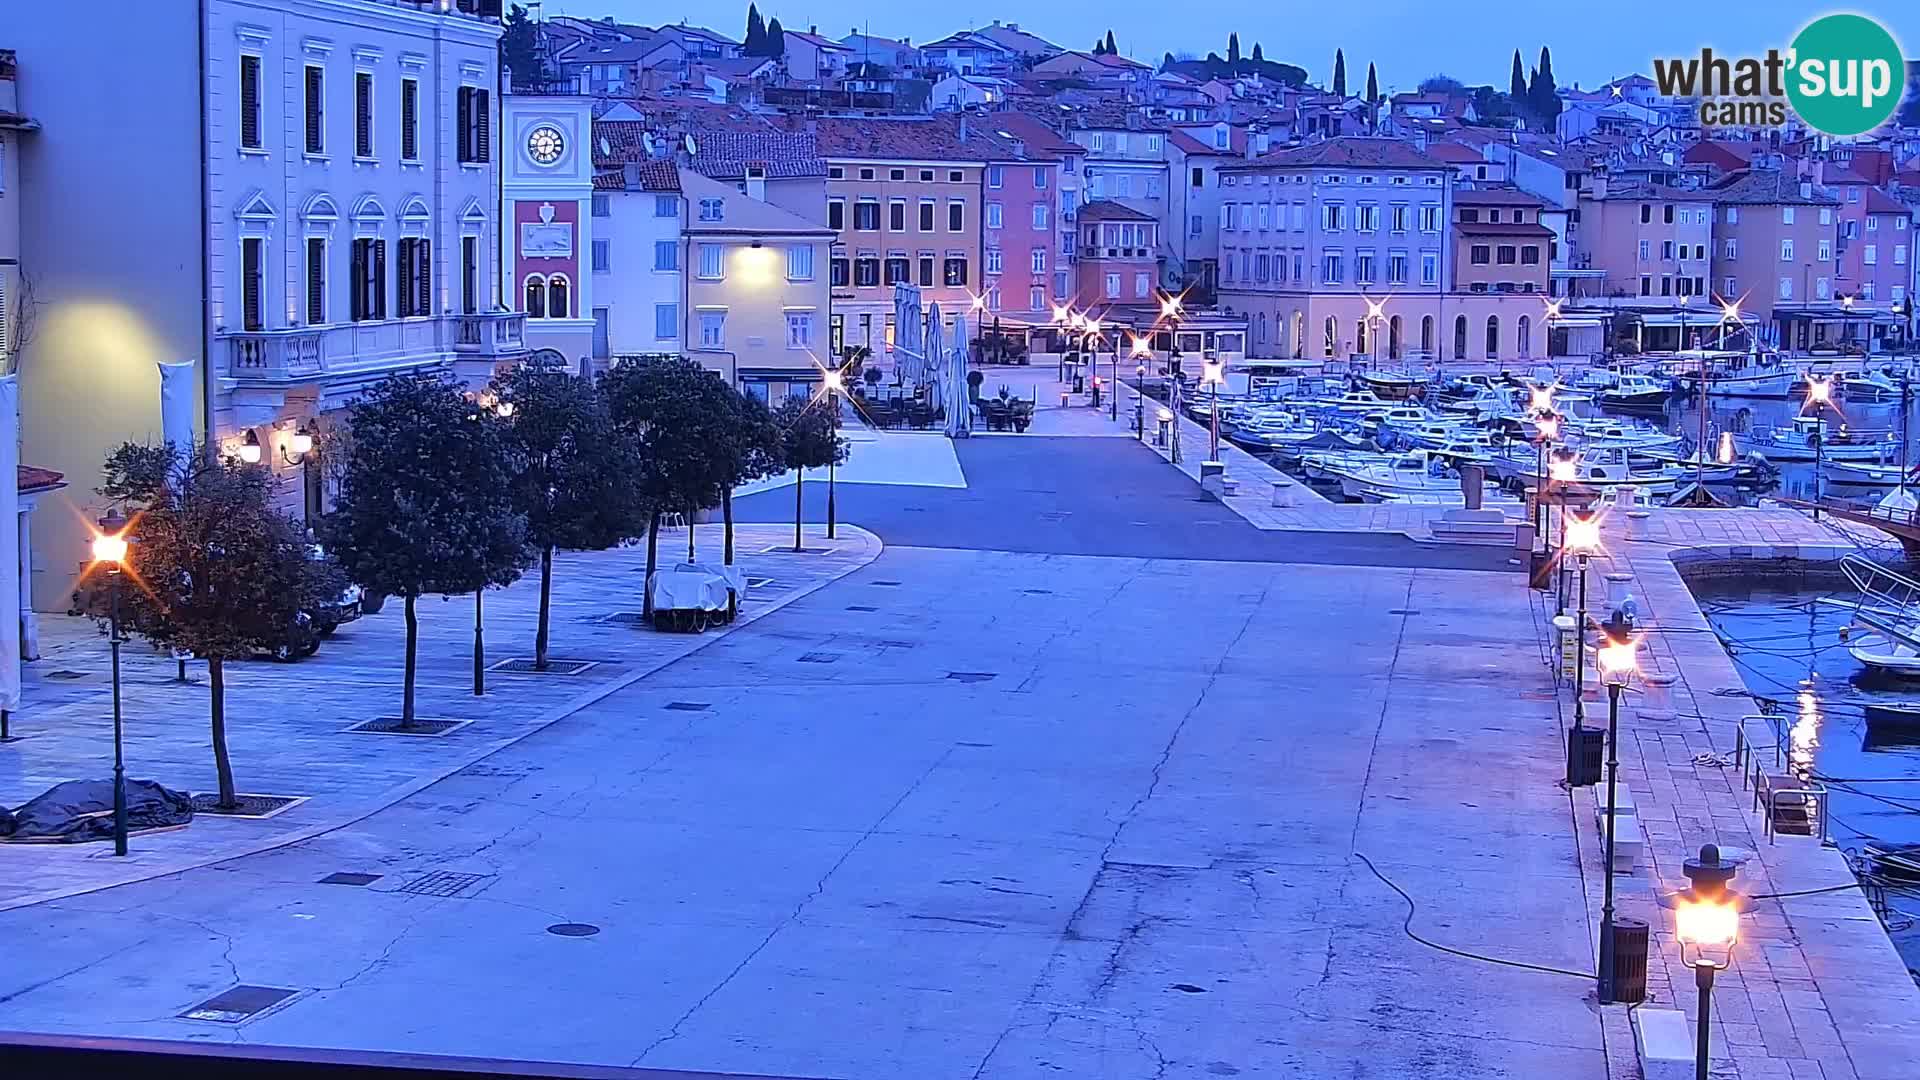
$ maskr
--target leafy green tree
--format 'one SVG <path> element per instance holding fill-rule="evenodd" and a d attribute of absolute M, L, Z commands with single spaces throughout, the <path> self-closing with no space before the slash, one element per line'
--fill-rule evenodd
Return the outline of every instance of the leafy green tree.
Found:
<path fill-rule="evenodd" d="M 642 614 L 652 618 L 652 578 L 658 564 L 658 536 L 662 512 L 675 508 L 691 514 L 720 500 L 725 469 L 715 445 L 728 428 L 733 408 L 711 390 L 720 378 L 696 362 L 683 357 L 658 357 L 624 361 L 603 376 L 602 383 L 614 424 L 621 435 L 639 449 L 641 492 L 648 507 L 647 587 Z"/>
<path fill-rule="evenodd" d="M 224 663 L 282 643 L 304 611 L 339 594 L 346 582 L 337 569 L 310 557 L 302 526 L 272 508 L 273 477 L 266 466 L 213 457 L 204 452 L 177 454 L 173 445 L 149 446 L 125 443 L 106 458 L 101 494 L 131 516 L 125 574 L 132 580 L 120 589 L 121 626 L 168 650 L 190 653 L 208 662 L 211 738 L 218 781 L 218 807 L 231 810 L 238 805 L 227 742 Z"/>
<path fill-rule="evenodd" d="M 745 38 L 742 51 L 749 56 L 760 56 L 765 54 L 766 42 L 766 26 L 755 4 L 750 3 L 746 24 Z"/>
<path fill-rule="evenodd" d="M 1238 65 L 1241 59 L 1240 45 L 1237 32 L 1230 32 L 1226 59 L 1230 64 Z"/>
<path fill-rule="evenodd" d="M 1418 87 L 1418 91 L 1423 94 L 1459 94 L 1467 92 L 1467 87 L 1459 80 L 1443 74 L 1435 74 L 1421 81 Z"/>
<path fill-rule="evenodd" d="M 514 86 L 535 86 L 543 81 L 545 73 L 539 47 L 537 27 L 522 4 L 514 3 L 509 9 L 499 47 L 500 61 L 509 68 Z"/>
<path fill-rule="evenodd" d="M 722 455 L 721 471 L 725 479 L 721 492 L 724 528 L 724 562 L 731 566 L 734 560 L 734 522 L 732 498 L 735 486 L 778 473 L 784 466 L 784 445 L 781 434 L 767 405 L 755 397 L 738 393 L 726 387 L 734 413 L 719 447 Z M 869 369 L 869 374 L 878 377 L 878 369 Z"/>
<path fill-rule="evenodd" d="M 643 468 L 636 444 L 617 436 L 604 394 L 590 380 L 559 365 L 529 361 L 498 375 L 489 389 L 495 399 L 513 404 L 510 417 L 501 426 L 514 471 L 512 487 L 515 508 L 525 518 L 527 543 L 539 553 L 541 582 L 534 657 L 538 671 L 548 667 L 553 553 L 557 550 L 605 550 L 643 535 L 647 516 L 639 478 Z"/>
<path fill-rule="evenodd" d="M 783 59 L 785 54 L 784 31 L 779 19 L 776 15 L 767 23 L 764 51 L 764 55 L 772 59 Z"/>
<path fill-rule="evenodd" d="M 839 417 L 819 399 L 790 399 L 774 412 L 773 419 L 782 434 L 782 460 L 785 468 L 794 470 L 796 483 L 795 551 L 803 550 L 802 538 L 804 470 L 845 462 L 848 452 L 848 443 L 838 435 Z"/>
<path fill-rule="evenodd" d="M 527 563 L 526 518 L 514 505 L 514 468 L 499 426 L 472 403 L 459 383 L 441 374 L 412 374 L 390 377 L 353 402 L 348 410 L 352 441 L 334 511 L 323 518 L 319 532 L 350 577 L 372 591 L 404 598 L 406 633 L 402 726 L 413 725 L 418 631 L 416 601 L 419 596 L 473 593 L 516 581 Z"/>
<path fill-rule="evenodd" d="M 1337 48 L 1332 85 L 1332 93 L 1342 98 L 1346 98 L 1346 69 L 1343 50 Z"/>

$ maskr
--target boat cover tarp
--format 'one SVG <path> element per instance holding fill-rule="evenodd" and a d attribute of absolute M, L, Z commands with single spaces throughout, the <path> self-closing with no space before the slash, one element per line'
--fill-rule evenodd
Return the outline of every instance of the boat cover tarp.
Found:
<path fill-rule="evenodd" d="M 726 575 L 707 565 L 695 563 L 678 565 L 656 572 L 652 581 L 652 602 L 655 610 L 698 610 L 721 612 L 729 609 L 729 582 Z"/>
<path fill-rule="evenodd" d="M 77 780 L 60 783 L 11 812 L 0 807 L 0 837 L 17 841 L 46 841 L 71 843 L 110 839 L 114 833 L 112 780 Z M 186 824 L 195 816 L 191 797 L 149 780 L 126 780 L 128 827 L 129 831 Z"/>

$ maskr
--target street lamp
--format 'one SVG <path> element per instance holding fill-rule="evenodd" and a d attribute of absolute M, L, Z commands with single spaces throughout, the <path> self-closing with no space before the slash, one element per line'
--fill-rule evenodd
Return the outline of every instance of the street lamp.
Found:
<path fill-rule="evenodd" d="M 1535 507 L 1534 522 L 1541 539 L 1540 555 L 1544 559 L 1550 552 L 1547 531 L 1550 521 L 1546 518 L 1550 513 L 1550 507 L 1545 497 L 1547 472 L 1546 457 L 1553 441 L 1558 437 L 1560 429 L 1559 417 L 1551 412 L 1550 408 L 1535 419 L 1536 439 Z M 1536 568 L 1533 577 L 1536 586 L 1542 581 L 1540 569 Z"/>
<path fill-rule="evenodd" d="M 1145 436 L 1144 425 L 1144 381 L 1147 370 L 1145 363 L 1138 363 L 1136 367 L 1136 383 L 1135 387 L 1136 409 L 1136 436 L 1144 440 Z"/>
<path fill-rule="evenodd" d="M 1607 686 L 1609 705 L 1607 745 L 1606 835 L 1603 870 L 1603 900 L 1598 981 L 1599 1002 L 1606 1004 L 1616 1000 L 1616 929 L 1613 916 L 1614 887 L 1613 883 L 1617 830 L 1618 719 L 1620 697 L 1627 683 L 1637 671 L 1637 643 L 1631 635 L 1631 627 L 1622 614 L 1618 613 L 1602 627 L 1607 638 L 1597 651 L 1597 658 L 1603 680 Z"/>
<path fill-rule="evenodd" d="M 843 374 L 838 368 L 824 372 L 823 380 L 827 395 L 828 413 L 832 429 L 837 429 L 839 413 L 838 393 L 843 385 Z M 830 540 L 836 537 L 836 454 L 829 454 L 829 476 L 826 537 Z M 959 402 L 957 407 L 966 408 L 966 402 Z M 950 403 L 949 407 L 955 407 L 955 403 Z M 689 521 L 690 533 L 693 525 Z"/>
<path fill-rule="evenodd" d="M 1736 873 L 1736 866 L 1722 862 L 1716 844 L 1703 845 L 1697 859 L 1687 860 L 1682 871 L 1690 879 L 1690 886 L 1670 898 L 1675 914 L 1675 932 L 1680 946 L 1682 962 L 1694 969 L 1697 997 L 1695 1080 L 1708 1080 L 1712 989 L 1717 973 L 1729 967 L 1738 933 L 1741 896 L 1727 886 Z"/>
<path fill-rule="evenodd" d="M 128 854 L 128 832 L 123 743 L 123 722 L 120 653 L 121 635 L 119 622 L 120 602 L 120 582 L 129 544 L 125 534 L 129 523 L 116 511 L 112 511 L 98 522 L 100 527 L 91 544 L 95 564 L 105 564 L 108 579 L 113 716 L 114 764 L 114 842 L 116 857 Z"/>
<path fill-rule="evenodd" d="M 1570 451 L 1556 450 L 1552 454 L 1547 463 L 1547 491 L 1556 492 L 1555 501 L 1561 501 L 1561 551 L 1556 561 L 1556 615 L 1565 614 L 1565 586 L 1566 568 L 1564 547 L 1567 516 L 1563 486 L 1574 483 L 1577 479 L 1577 462 Z M 1550 502 L 1548 510 L 1548 546 L 1552 546 L 1551 537 L 1552 515 Z"/>
<path fill-rule="evenodd" d="M 247 464 L 258 464 L 262 458 L 263 450 L 257 434 L 254 430 L 249 429 L 238 449 L 237 454 L 241 461 Z"/>
<path fill-rule="evenodd" d="M 1810 407 L 1814 412 L 1816 421 L 1808 435 L 1815 448 L 1815 465 L 1813 499 L 1813 516 L 1815 521 L 1820 520 L 1821 502 L 1823 490 L 1823 460 L 1825 421 L 1821 410 L 1831 407 L 1832 384 L 1830 379 L 1813 377 L 1809 375 L 1807 397 L 1802 409 L 1803 414 Z"/>
<path fill-rule="evenodd" d="M 1583 726 L 1584 716 L 1584 645 L 1588 623 L 1587 600 L 1588 573 L 1591 556 L 1601 550 L 1599 522 L 1597 516 L 1591 513 L 1585 516 L 1578 515 L 1563 517 L 1562 542 L 1563 552 L 1572 552 L 1577 558 L 1579 582 L 1576 630 L 1581 647 L 1581 662 L 1575 666 L 1575 696 L 1574 711 L 1576 728 Z"/>
<path fill-rule="evenodd" d="M 1218 400 L 1219 386 L 1224 381 L 1224 362 L 1215 354 L 1204 358 L 1203 365 L 1203 381 L 1210 386 L 1210 461 L 1219 461 L 1219 407 Z"/>

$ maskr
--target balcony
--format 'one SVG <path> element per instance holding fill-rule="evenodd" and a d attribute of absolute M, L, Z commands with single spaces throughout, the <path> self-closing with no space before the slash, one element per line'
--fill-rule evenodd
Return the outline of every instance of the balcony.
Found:
<path fill-rule="evenodd" d="M 525 314 L 517 312 L 500 311 L 491 313 L 453 316 L 456 326 L 453 349 L 464 357 L 484 357 L 494 359 L 507 359 L 526 351 L 524 336 Z"/>

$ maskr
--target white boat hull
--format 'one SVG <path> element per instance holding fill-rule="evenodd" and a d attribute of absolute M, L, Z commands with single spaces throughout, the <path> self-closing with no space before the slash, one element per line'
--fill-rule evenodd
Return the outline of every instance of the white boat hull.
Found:
<path fill-rule="evenodd" d="M 1848 650 L 1853 657 L 1871 670 L 1911 678 L 1920 677 L 1920 650 L 1916 650 L 1910 645 L 1877 632 L 1852 634 Z"/>

